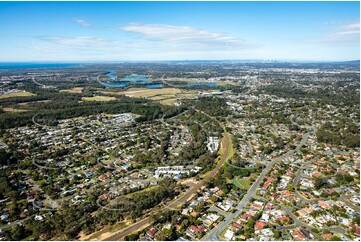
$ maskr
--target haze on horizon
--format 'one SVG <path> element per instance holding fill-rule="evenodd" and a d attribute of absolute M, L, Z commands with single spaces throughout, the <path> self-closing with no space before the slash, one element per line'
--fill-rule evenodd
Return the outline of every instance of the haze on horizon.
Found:
<path fill-rule="evenodd" d="M 266 59 L 282 60 L 319 61 L 343 61 L 360 59 L 360 2 L 354 2 L 0 2 L 0 61 L 65 61 L 69 62 L 82 61 L 119 61 L 186 60 Z"/>

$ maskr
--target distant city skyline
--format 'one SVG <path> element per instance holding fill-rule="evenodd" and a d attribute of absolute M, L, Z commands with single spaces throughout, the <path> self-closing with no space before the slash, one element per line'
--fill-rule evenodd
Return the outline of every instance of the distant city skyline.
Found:
<path fill-rule="evenodd" d="M 0 2 L 0 62 L 15 61 L 23 62 L 38 61 L 72 62 L 115 61 L 156 61 L 179 60 L 236 60 L 253 59 L 293 61 L 344 61 L 360 59 L 360 2 L 355 2 Z"/>

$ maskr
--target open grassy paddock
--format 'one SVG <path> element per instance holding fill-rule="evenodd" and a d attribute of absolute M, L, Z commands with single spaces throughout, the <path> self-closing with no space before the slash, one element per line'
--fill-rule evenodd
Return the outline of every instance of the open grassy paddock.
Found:
<path fill-rule="evenodd" d="M 83 89 L 82 87 L 75 87 L 71 89 L 60 90 L 59 92 L 63 92 L 74 93 L 82 93 Z"/>
<path fill-rule="evenodd" d="M 14 112 L 12 113 L 17 112 L 26 112 L 29 110 L 21 109 L 17 109 L 9 107 L 5 107 L 2 109 L 6 112 Z"/>
<path fill-rule="evenodd" d="M 160 102 L 161 103 L 165 105 L 172 105 L 179 99 L 193 98 L 197 95 L 197 91 L 191 91 L 183 90 L 176 88 L 148 89 L 150 88 L 130 88 L 130 89 L 123 91 L 101 91 L 102 94 L 109 95 L 125 95 L 129 97 L 141 98 L 145 98 Z"/>
<path fill-rule="evenodd" d="M 135 88 L 130 88 L 130 89 L 122 93 L 125 95 L 131 97 L 150 98 L 155 97 L 153 96 L 168 95 L 175 95 L 182 92 L 182 90 L 175 88 L 171 88 L 153 89 Z"/>
<path fill-rule="evenodd" d="M 29 92 L 15 92 L 17 93 L 4 94 L 0 95 L 0 99 L 15 97 L 20 97 L 35 96 L 36 94 Z"/>
<path fill-rule="evenodd" d="M 85 101 L 103 101 L 103 102 L 116 100 L 116 98 L 115 97 L 105 96 L 95 96 L 91 97 L 83 97 L 82 100 Z"/>

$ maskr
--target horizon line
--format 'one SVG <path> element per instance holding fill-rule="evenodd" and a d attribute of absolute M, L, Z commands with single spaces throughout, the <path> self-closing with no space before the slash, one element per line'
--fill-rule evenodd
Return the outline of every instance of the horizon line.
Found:
<path fill-rule="evenodd" d="M 211 61 L 220 62 L 225 61 L 223 62 L 232 61 L 240 61 L 244 62 L 251 61 L 255 61 L 262 62 L 260 61 L 271 62 L 285 62 L 283 63 L 292 62 L 353 62 L 360 61 L 360 59 L 342 60 L 299 60 L 295 59 L 291 60 L 283 59 L 182 59 L 168 60 L 164 59 L 166 60 L 86 60 L 88 61 L 80 60 L 69 61 L 61 60 L 40 60 L 42 61 L 37 60 L 23 61 L 18 60 L 14 61 L 0 61 L 0 63 L 49 63 L 47 64 L 54 63 L 75 63 L 73 64 L 82 63 L 106 63 L 129 62 L 190 62 Z"/>

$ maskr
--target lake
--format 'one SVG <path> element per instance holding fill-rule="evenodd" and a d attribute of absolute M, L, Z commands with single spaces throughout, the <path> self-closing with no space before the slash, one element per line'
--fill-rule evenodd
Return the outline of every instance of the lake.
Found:
<path fill-rule="evenodd" d="M 187 82 L 186 86 L 204 86 L 213 87 L 217 87 L 218 85 L 217 83 L 209 82 Z"/>
<path fill-rule="evenodd" d="M 103 83 L 109 86 L 118 87 L 139 86 L 143 86 L 147 88 L 163 88 L 163 84 L 159 83 L 155 83 L 146 75 L 140 75 L 134 74 L 126 76 L 119 80 L 117 80 L 116 72 L 115 70 L 111 70 L 105 75 L 112 79 L 112 81 L 108 81 L 104 82 Z"/>
<path fill-rule="evenodd" d="M 178 81 L 178 83 L 181 82 L 185 84 L 175 84 L 171 86 L 178 87 L 186 87 L 199 86 L 216 87 L 218 86 L 218 84 L 213 82 L 188 82 Z"/>
<path fill-rule="evenodd" d="M 106 76 L 107 76 L 113 80 L 116 80 L 117 78 L 116 74 L 115 76 L 116 72 L 115 70 L 110 70 L 109 73 L 106 74 Z"/>
<path fill-rule="evenodd" d="M 116 75 L 116 71 L 114 70 L 109 70 L 106 76 L 110 78 L 113 81 L 110 81 L 102 82 L 108 86 L 118 87 L 122 87 L 125 88 L 129 86 L 143 86 L 147 88 L 163 88 L 163 84 L 161 83 L 155 83 L 146 75 L 140 75 L 136 74 L 128 75 L 119 80 L 118 79 Z M 178 87 L 187 87 L 198 86 L 217 87 L 218 85 L 219 84 L 212 82 L 184 82 L 184 85 L 175 85 Z"/>

